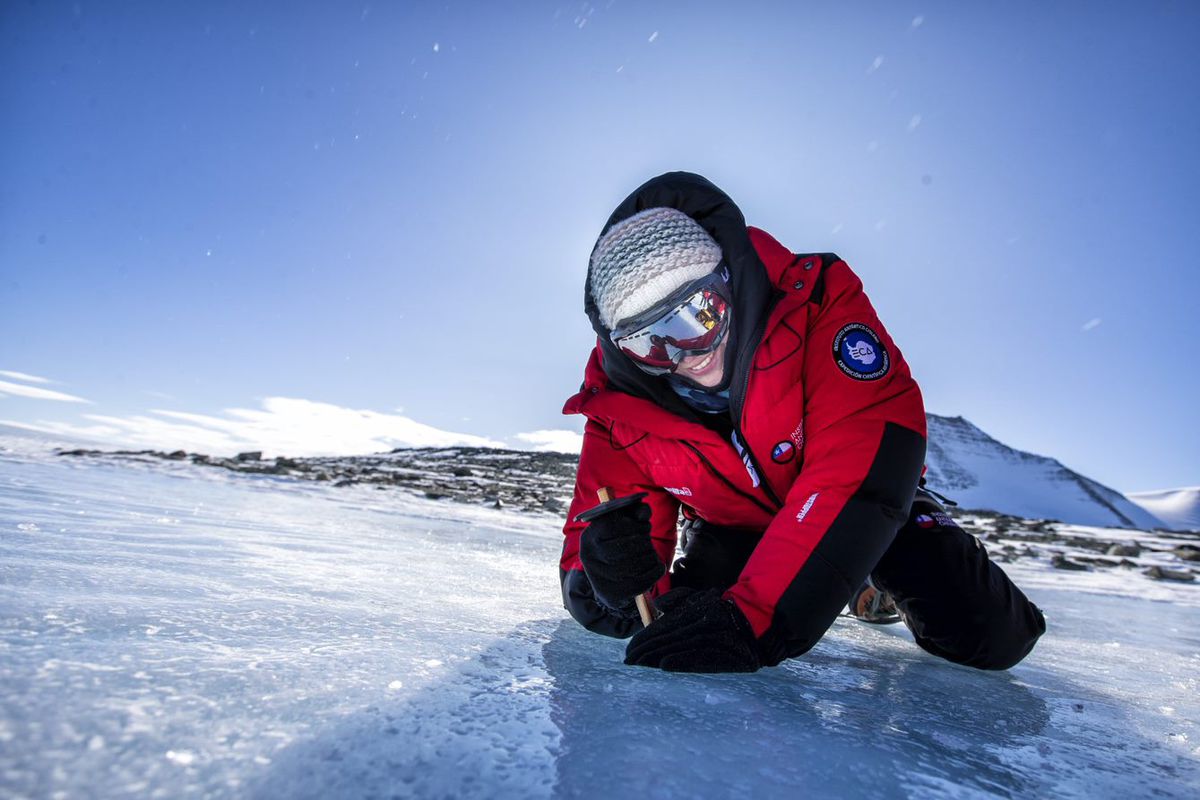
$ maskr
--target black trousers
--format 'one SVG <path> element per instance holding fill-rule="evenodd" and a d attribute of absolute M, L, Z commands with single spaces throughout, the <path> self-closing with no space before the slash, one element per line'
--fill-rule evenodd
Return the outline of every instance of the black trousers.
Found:
<path fill-rule="evenodd" d="M 982 669 L 1006 669 L 1023 660 L 1046 629 L 1042 612 L 1016 587 L 999 566 L 990 561 L 981 542 L 960 528 L 937 501 L 922 491 L 918 493 L 907 521 L 875 567 L 866 566 L 876 587 L 892 595 L 903 619 L 921 648 L 948 661 Z M 682 532 L 683 555 L 674 564 L 672 586 L 725 589 L 734 584 L 762 534 L 757 532 L 719 527 L 698 520 L 686 522 Z M 814 627 L 824 631 L 834 620 L 813 620 Z"/>

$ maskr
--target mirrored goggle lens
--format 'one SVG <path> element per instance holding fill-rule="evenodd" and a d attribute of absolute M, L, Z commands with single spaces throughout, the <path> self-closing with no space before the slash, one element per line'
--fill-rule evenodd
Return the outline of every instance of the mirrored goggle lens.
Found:
<path fill-rule="evenodd" d="M 714 347 L 723 332 L 729 306 L 725 299 L 713 289 L 700 290 L 654 322 L 619 338 L 615 343 L 623 352 L 649 366 L 668 370 L 674 368 L 688 351 L 703 351 Z"/>

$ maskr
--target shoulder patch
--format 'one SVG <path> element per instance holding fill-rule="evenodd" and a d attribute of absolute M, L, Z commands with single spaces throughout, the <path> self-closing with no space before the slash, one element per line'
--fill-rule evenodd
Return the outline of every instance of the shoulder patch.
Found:
<path fill-rule="evenodd" d="M 834 337 L 832 348 L 834 360 L 845 375 L 857 380 L 876 380 L 886 375 L 890 368 L 890 357 L 880 337 L 867 325 L 855 322 L 843 326 Z"/>

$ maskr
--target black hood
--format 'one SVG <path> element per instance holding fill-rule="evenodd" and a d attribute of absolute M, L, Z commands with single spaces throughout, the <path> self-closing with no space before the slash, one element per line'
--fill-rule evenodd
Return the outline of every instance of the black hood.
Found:
<path fill-rule="evenodd" d="M 686 213 L 704 228 L 720 246 L 730 268 L 733 300 L 733 343 L 736 349 L 732 364 L 734 381 L 744 374 L 758 338 L 757 329 L 774 293 L 765 269 L 750 240 L 742 212 L 727 195 L 703 176 L 686 172 L 670 172 L 651 179 L 631 193 L 616 209 L 606 223 L 597 241 L 615 224 L 647 208 L 670 207 Z M 614 387 L 629 394 L 649 399 L 672 412 L 697 421 L 700 416 L 680 399 L 664 378 L 646 374 L 616 348 L 599 318 L 598 308 L 591 294 L 591 260 L 585 285 L 585 310 L 599 338 L 605 372 Z"/>

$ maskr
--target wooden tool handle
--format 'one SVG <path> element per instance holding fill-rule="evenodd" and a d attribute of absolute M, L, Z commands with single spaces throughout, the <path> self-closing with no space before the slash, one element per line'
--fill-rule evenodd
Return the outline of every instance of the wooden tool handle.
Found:
<path fill-rule="evenodd" d="M 635 596 L 635 603 L 644 626 L 648 626 L 654 621 L 654 614 L 651 608 L 651 601 L 648 592 Z"/>
<path fill-rule="evenodd" d="M 654 620 L 654 614 L 652 609 L 651 600 L 649 593 L 644 593 L 636 596 L 635 601 L 641 620 L 644 626 L 649 626 Z M 613 499 L 609 487 L 602 487 L 597 491 L 598 499 L 602 502 L 607 502 Z"/>

